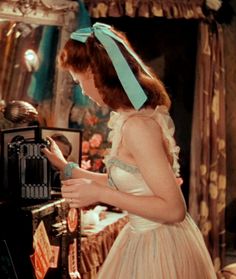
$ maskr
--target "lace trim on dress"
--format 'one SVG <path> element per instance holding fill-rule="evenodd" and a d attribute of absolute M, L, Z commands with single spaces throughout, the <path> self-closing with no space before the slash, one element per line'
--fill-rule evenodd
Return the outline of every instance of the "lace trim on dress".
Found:
<path fill-rule="evenodd" d="M 173 161 L 172 164 L 172 168 L 177 178 L 178 177 L 180 176 L 180 168 L 179 161 L 178 163 L 179 157 L 180 147 L 176 145 L 176 142 L 174 138 L 175 128 L 174 122 L 173 121 L 169 114 L 168 109 L 164 106 L 158 106 L 155 111 L 159 112 L 156 115 L 154 111 L 154 113 L 157 117 L 158 122 L 161 127 L 163 134 L 165 140 L 166 138 L 168 145 L 168 150 L 171 157 Z"/>
<path fill-rule="evenodd" d="M 150 113 L 150 110 L 131 111 L 118 113 L 116 112 L 111 112 L 110 119 L 108 123 L 108 126 L 111 130 L 108 136 L 108 140 L 112 142 L 112 147 L 109 154 L 105 157 L 104 161 L 108 169 L 111 165 L 115 165 L 129 172 L 133 173 L 138 171 L 138 168 L 135 166 L 127 164 L 121 161 L 116 157 L 119 146 L 122 136 L 122 132 L 121 130 L 124 123 L 131 115 L 149 116 L 157 121 L 161 128 L 165 142 L 167 145 L 168 152 L 172 160 L 172 168 L 177 178 L 180 176 L 179 154 L 180 148 L 176 144 L 174 137 L 175 129 L 174 123 L 172 119 L 169 114 L 168 109 L 164 106 L 157 106 L 155 110 Z"/>
<path fill-rule="evenodd" d="M 126 163 L 122 161 L 116 157 L 110 157 L 112 158 L 108 158 L 107 162 L 105 163 L 107 163 L 107 167 L 108 169 L 113 166 L 119 167 L 121 169 L 130 173 L 139 173 L 139 170 L 137 166 Z"/>

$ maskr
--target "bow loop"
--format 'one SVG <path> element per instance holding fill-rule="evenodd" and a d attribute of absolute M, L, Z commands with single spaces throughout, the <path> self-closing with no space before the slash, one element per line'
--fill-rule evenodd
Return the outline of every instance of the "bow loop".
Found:
<path fill-rule="evenodd" d="M 112 29 L 110 25 L 105 24 L 96 22 L 92 27 L 80 29 L 77 30 L 71 34 L 70 38 L 79 42 L 86 43 L 89 36 L 93 33 L 97 39 L 103 46 L 111 60 L 121 84 L 134 108 L 138 110 L 143 106 L 147 99 L 147 95 L 146 94 L 133 73 L 130 67 L 125 58 L 121 52 L 117 43 L 118 42 L 124 46 L 128 52 L 138 63 L 146 74 L 152 78 L 152 76 L 139 58 L 134 52 Z"/>

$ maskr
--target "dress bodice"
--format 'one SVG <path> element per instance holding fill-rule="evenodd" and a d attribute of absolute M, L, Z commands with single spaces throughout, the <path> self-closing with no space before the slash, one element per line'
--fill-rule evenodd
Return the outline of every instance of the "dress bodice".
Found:
<path fill-rule="evenodd" d="M 146 278 L 153 279 L 157 278 L 162 279 L 197 279 L 201 278 L 208 279 L 216 279 L 215 271 L 212 262 L 201 233 L 189 214 L 187 213 L 183 221 L 171 224 L 154 222 L 136 215 L 128 213 L 129 221 L 119 234 L 115 241 L 105 262 L 99 273 L 98 279 L 108 279 L 112 278 L 117 279 L 130 278 L 141 279 Z M 109 182 L 111 186 L 120 191 L 134 195 L 139 195 L 150 196 L 154 195 L 142 176 L 142 173 L 137 166 L 128 164 L 120 159 L 119 146 L 122 139 L 122 128 L 124 123 L 131 115 L 136 114 L 141 117 L 151 117 L 158 123 L 161 128 L 166 151 L 172 158 L 168 158 L 174 172 L 177 177 L 179 173 L 178 155 L 179 149 L 176 145 L 173 137 L 174 131 L 174 125 L 167 111 L 164 107 L 157 107 L 154 111 L 148 110 L 135 112 L 116 114 L 113 113 L 109 124 L 111 129 L 110 139 L 112 140 L 112 146 L 110 154 L 106 157 L 105 161 L 109 176 Z"/>
<path fill-rule="evenodd" d="M 168 113 L 167 109 L 163 106 L 159 106 L 154 110 L 149 110 L 133 111 L 118 113 L 112 112 L 108 125 L 111 130 L 109 134 L 109 140 L 113 143 L 109 154 L 104 159 L 108 171 L 109 185 L 122 192 L 138 195 L 152 196 L 153 192 L 146 183 L 138 167 L 124 162 L 118 158 L 118 151 L 122 136 L 122 128 L 127 119 L 132 116 L 149 117 L 154 119 L 160 125 L 164 139 L 167 143 L 168 147 L 168 151 L 173 160 L 172 167 L 176 176 L 179 176 L 179 166 L 178 159 L 179 147 L 177 146 L 173 137 L 174 133 L 174 125 L 172 120 Z M 155 222 L 130 214 L 129 213 L 130 224 L 136 230 L 144 230 L 156 227 L 162 225 Z"/>

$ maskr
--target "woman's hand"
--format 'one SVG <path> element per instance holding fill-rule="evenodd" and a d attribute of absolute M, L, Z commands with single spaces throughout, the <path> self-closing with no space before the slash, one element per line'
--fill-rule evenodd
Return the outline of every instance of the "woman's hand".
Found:
<path fill-rule="evenodd" d="M 59 170 L 63 170 L 67 162 L 62 153 L 60 149 L 56 143 L 52 138 L 48 137 L 47 136 L 47 140 L 49 140 L 50 144 L 50 148 L 43 148 L 42 151 L 54 167 L 55 167 Z"/>
<path fill-rule="evenodd" d="M 102 187 L 100 187 L 95 181 L 88 179 L 80 178 L 78 179 L 71 179 L 64 181 L 62 181 L 62 186 L 61 190 L 63 198 L 70 204 L 70 207 L 81 208 L 85 207 L 98 202 L 100 201 L 100 196 L 102 192 Z"/>

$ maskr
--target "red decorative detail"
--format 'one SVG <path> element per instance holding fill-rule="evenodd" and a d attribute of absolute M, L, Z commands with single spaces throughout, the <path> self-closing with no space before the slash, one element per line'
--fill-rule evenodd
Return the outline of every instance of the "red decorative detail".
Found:
<path fill-rule="evenodd" d="M 67 221 L 68 223 L 68 228 L 70 232 L 74 232 L 76 230 L 78 223 L 78 214 L 77 209 L 73 208 L 71 208 L 68 213 Z"/>

